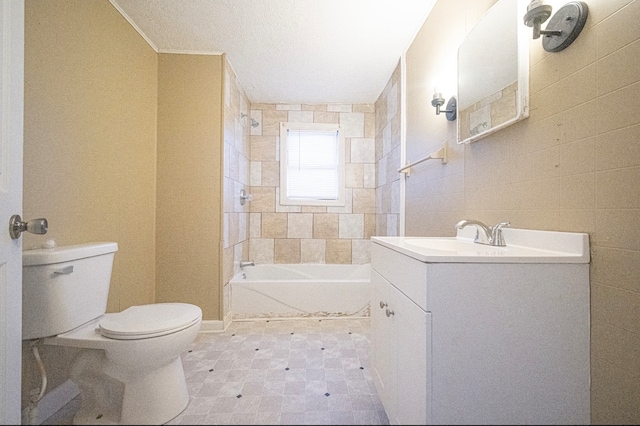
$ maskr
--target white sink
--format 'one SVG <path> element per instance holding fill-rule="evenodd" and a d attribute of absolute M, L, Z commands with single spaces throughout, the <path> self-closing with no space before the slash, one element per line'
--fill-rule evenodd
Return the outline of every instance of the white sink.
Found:
<path fill-rule="evenodd" d="M 588 234 L 520 229 L 512 228 L 503 228 L 503 234 L 507 246 L 500 247 L 474 243 L 467 229 L 459 231 L 457 237 L 444 238 L 430 237 L 372 237 L 372 241 L 422 261 L 427 262 L 492 263 L 589 263 L 589 251 Z"/>
<path fill-rule="evenodd" d="M 462 240 L 455 238 L 415 238 L 407 237 L 405 241 L 407 245 L 416 246 L 424 249 L 460 253 L 505 253 L 505 247 L 498 247 L 482 244 L 477 244 L 467 240 Z"/>

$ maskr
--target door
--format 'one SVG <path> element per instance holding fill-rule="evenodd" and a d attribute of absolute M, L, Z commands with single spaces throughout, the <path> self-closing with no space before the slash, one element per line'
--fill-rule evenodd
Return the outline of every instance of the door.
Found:
<path fill-rule="evenodd" d="M 3 0 L 0 4 L 0 66 L 1 70 L 0 83 L 1 88 L 0 109 L 0 424 L 20 424 L 21 374 L 21 334 L 22 310 L 21 239 L 11 240 L 9 233 L 9 220 L 12 215 L 22 213 L 22 169 L 23 113 L 24 46 L 24 0 Z"/>

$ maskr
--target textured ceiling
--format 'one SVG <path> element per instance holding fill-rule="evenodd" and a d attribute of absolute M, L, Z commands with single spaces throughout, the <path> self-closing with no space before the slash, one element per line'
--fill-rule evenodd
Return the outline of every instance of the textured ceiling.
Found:
<path fill-rule="evenodd" d="M 128 19 L 158 52 L 226 53 L 228 58 L 251 102 L 258 103 L 373 103 L 383 90 L 400 58 L 423 23 L 436 0 L 109 0 Z"/>

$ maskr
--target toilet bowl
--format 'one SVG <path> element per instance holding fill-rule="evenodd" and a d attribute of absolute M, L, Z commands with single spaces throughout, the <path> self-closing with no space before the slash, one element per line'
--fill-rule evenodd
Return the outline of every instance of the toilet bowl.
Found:
<path fill-rule="evenodd" d="M 108 314 L 70 331 L 44 340 L 44 344 L 82 348 L 71 363 L 71 378 L 81 389 L 82 405 L 74 419 L 74 424 L 158 424 L 167 422 L 186 408 L 189 398 L 180 355 L 195 338 L 200 328 L 201 314 L 200 309 L 194 305 L 166 303 L 134 306 L 120 313 Z M 158 319 L 159 323 L 154 327 L 153 319 Z"/>
<path fill-rule="evenodd" d="M 92 243 L 81 245 L 23 251 L 23 339 L 43 338 L 43 344 L 79 348 L 70 365 L 70 377 L 80 388 L 81 406 L 74 418 L 74 424 L 159 424 L 168 422 L 186 408 L 189 398 L 180 354 L 195 340 L 201 324 L 202 313 L 200 307 L 184 303 L 163 303 L 133 306 L 119 313 L 105 313 L 112 264 L 117 243 Z"/>

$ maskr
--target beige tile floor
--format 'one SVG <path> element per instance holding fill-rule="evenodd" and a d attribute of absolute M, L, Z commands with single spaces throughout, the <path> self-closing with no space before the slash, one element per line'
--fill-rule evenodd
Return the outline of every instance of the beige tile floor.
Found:
<path fill-rule="evenodd" d="M 168 424 L 175 425 L 196 424 L 388 424 L 388 420 L 373 384 L 369 362 L 369 319 L 297 319 L 289 320 L 249 321 L 233 322 L 225 333 L 202 333 L 182 356 L 191 401 L 186 410 Z M 80 402 L 76 399 L 46 421 L 47 424 L 69 424 Z"/>

